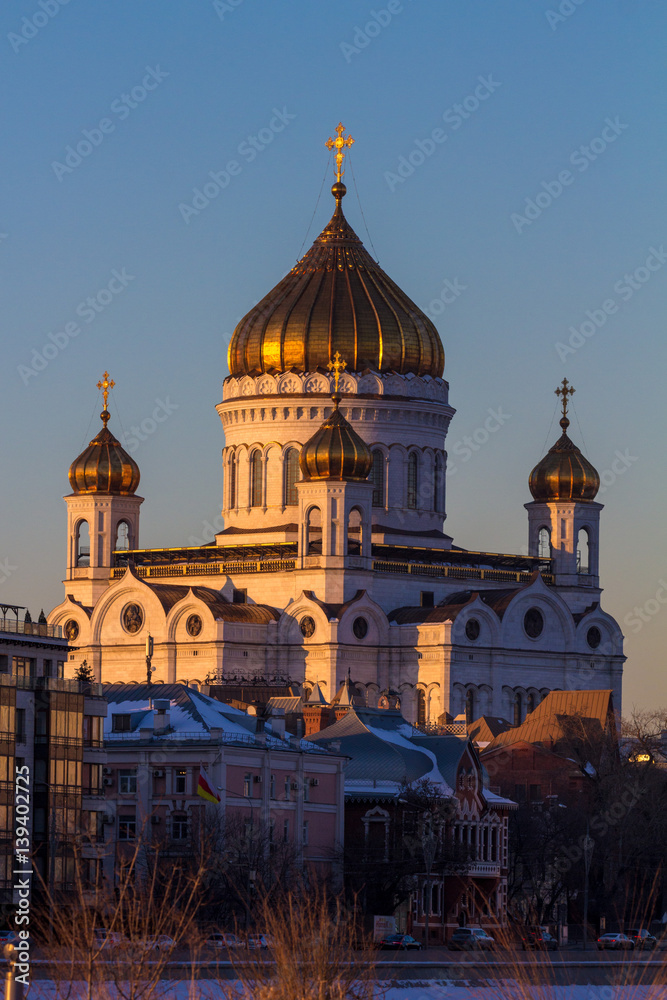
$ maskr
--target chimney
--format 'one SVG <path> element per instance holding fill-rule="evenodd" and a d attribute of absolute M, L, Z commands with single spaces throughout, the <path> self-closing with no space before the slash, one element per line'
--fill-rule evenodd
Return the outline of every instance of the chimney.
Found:
<path fill-rule="evenodd" d="M 271 715 L 272 735 L 277 738 L 284 738 L 285 734 L 285 713 L 284 708 L 280 707 L 272 708 Z"/>
<path fill-rule="evenodd" d="M 170 700 L 153 699 L 154 713 L 154 717 L 153 722 L 156 735 L 157 734 L 163 733 L 169 729 L 170 725 Z"/>

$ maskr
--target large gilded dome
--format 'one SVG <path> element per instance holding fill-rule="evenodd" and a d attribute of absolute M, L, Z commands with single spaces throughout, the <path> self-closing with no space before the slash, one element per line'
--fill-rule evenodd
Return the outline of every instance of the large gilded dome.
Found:
<path fill-rule="evenodd" d="M 344 217 L 341 202 L 346 190 L 341 181 L 331 188 L 337 203 L 334 215 L 308 252 L 292 269 L 236 326 L 228 354 L 230 374 L 234 376 L 292 370 L 303 372 L 325 367 L 336 350 L 348 360 L 348 371 L 359 372 L 366 369 L 403 374 L 442 376 L 444 368 L 444 351 L 436 328 L 428 318 L 385 273 L 372 258 Z"/>
<path fill-rule="evenodd" d="M 135 493 L 140 481 L 140 472 L 137 463 L 130 457 L 107 427 L 110 416 L 106 407 L 100 415 L 104 425 L 102 429 L 70 466 L 69 479 L 74 494 L 99 494 L 129 496 Z"/>
<path fill-rule="evenodd" d="M 372 460 L 370 449 L 345 418 L 338 408 L 340 396 L 334 396 L 334 409 L 332 413 L 304 446 L 299 457 L 300 466 L 304 479 L 313 480 L 335 479 L 340 480 L 366 480 L 371 472 Z"/>
<path fill-rule="evenodd" d="M 593 501 L 600 487 L 600 476 L 592 465 L 583 455 L 580 450 L 569 438 L 566 432 L 570 421 L 564 416 L 559 422 L 564 433 L 542 460 L 533 469 L 529 478 L 529 488 L 534 499 L 541 502 L 568 501 Z"/>

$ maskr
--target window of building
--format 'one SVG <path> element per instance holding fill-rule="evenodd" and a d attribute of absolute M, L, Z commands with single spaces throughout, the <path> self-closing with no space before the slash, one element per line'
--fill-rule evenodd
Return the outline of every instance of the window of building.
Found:
<path fill-rule="evenodd" d="M 275 800 L 276 796 L 276 781 L 275 774 L 270 774 L 270 798 Z"/>
<path fill-rule="evenodd" d="M 285 801 L 290 801 L 290 780 L 287 776 L 284 781 L 284 797 Z"/>
<path fill-rule="evenodd" d="M 306 553 L 312 555 L 317 555 L 322 553 L 322 523 L 321 512 L 318 507 L 313 507 L 308 512 L 306 522 Z"/>
<path fill-rule="evenodd" d="M 423 689 L 417 689 L 417 725 L 423 725 L 426 721 L 426 704 L 425 693 Z"/>
<path fill-rule="evenodd" d="M 525 783 L 521 784 L 515 784 L 514 789 L 514 800 L 518 802 L 522 802 L 526 800 L 526 784 Z"/>
<path fill-rule="evenodd" d="M 473 689 L 469 689 L 466 693 L 465 711 L 467 724 L 471 724 L 475 718 L 475 695 Z"/>
<path fill-rule="evenodd" d="M 247 603 L 247 590 L 234 588 L 232 591 L 232 603 L 237 604 L 243 604 Z"/>
<path fill-rule="evenodd" d="M 362 537 L 362 515 L 358 508 L 353 508 L 350 512 L 348 523 L 347 544 L 347 555 L 360 555 L 362 551 L 363 538 Z"/>
<path fill-rule="evenodd" d="M 252 455 L 250 461 L 250 505 L 253 507 L 261 507 L 263 504 L 263 470 L 262 455 L 259 450 L 255 450 Z"/>
<path fill-rule="evenodd" d="M 7 654 L 0 654 L 0 673 L 9 673 L 9 658 Z"/>
<path fill-rule="evenodd" d="M 43 758 L 36 758 L 34 764 L 34 779 L 35 783 L 46 784 L 48 780 L 47 765 L 47 761 Z"/>
<path fill-rule="evenodd" d="M 112 732 L 128 732 L 132 730 L 131 721 L 131 714 L 127 714 L 115 713 L 112 717 Z"/>
<path fill-rule="evenodd" d="M 299 451 L 295 448 L 289 448 L 285 455 L 284 464 L 284 506 L 291 506 L 297 505 L 298 499 L 296 484 L 299 480 Z"/>
<path fill-rule="evenodd" d="M 83 520 L 79 522 L 76 530 L 75 563 L 76 567 L 88 567 L 90 564 L 90 533 L 87 521 Z"/>
<path fill-rule="evenodd" d="M 172 816 L 172 838 L 175 840 L 184 840 L 188 838 L 188 816 L 184 813 L 174 813 Z"/>
<path fill-rule="evenodd" d="M 303 802 L 310 802 L 310 782 L 308 778 L 304 776 L 303 783 Z"/>
<path fill-rule="evenodd" d="M 378 449 L 372 452 L 372 463 L 370 479 L 373 485 L 372 505 L 375 507 L 385 507 L 385 458 L 383 452 Z"/>
<path fill-rule="evenodd" d="M 523 703 L 521 693 L 517 692 L 514 697 L 513 714 L 514 715 L 513 722 L 514 726 L 519 726 L 523 720 L 522 719 L 522 715 Z"/>
<path fill-rule="evenodd" d="M 53 663 L 52 659 L 44 659 L 43 664 L 43 676 L 49 678 L 55 676 L 53 672 Z"/>
<path fill-rule="evenodd" d="M 174 794 L 187 794 L 187 769 L 176 769 L 174 773 Z"/>
<path fill-rule="evenodd" d="M 304 819 L 303 824 L 303 832 L 302 841 L 304 845 L 308 845 L 309 827 L 309 821 Z"/>
<path fill-rule="evenodd" d="M 436 513 L 444 513 L 445 474 L 444 469 L 444 461 L 442 455 L 437 454 L 435 459 L 434 482 L 433 508 Z"/>
<path fill-rule="evenodd" d="M 121 794 L 136 794 L 137 790 L 137 777 L 136 768 L 134 769 L 119 769 L 118 774 L 118 789 Z"/>
<path fill-rule="evenodd" d="M 538 802 L 542 800 L 542 790 L 540 784 L 529 784 L 529 798 L 531 802 Z"/>
<path fill-rule="evenodd" d="M 57 663 L 57 671 L 56 676 L 59 678 L 64 678 L 64 661 L 59 660 Z"/>
<path fill-rule="evenodd" d="M 538 537 L 538 557 L 545 559 L 551 559 L 551 542 L 549 528 L 543 527 L 539 530 Z"/>
<path fill-rule="evenodd" d="M 418 454 L 414 452 L 408 457 L 407 476 L 407 507 L 410 509 L 417 509 L 418 482 Z"/>
<path fill-rule="evenodd" d="M 12 672 L 19 678 L 23 678 L 27 679 L 34 678 L 36 673 L 36 658 L 22 657 L 12 657 Z"/>
<path fill-rule="evenodd" d="M 26 710 L 23 708 L 17 708 L 15 717 L 16 723 L 16 743 L 25 743 L 26 739 Z"/>
<path fill-rule="evenodd" d="M 229 459 L 228 465 L 229 479 L 229 508 L 233 508 L 236 507 L 237 501 L 237 483 L 236 462 L 236 458 L 234 454 L 232 454 Z"/>
<path fill-rule="evenodd" d="M 130 549 L 130 530 L 129 525 L 126 521 L 122 520 L 118 523 L 116 531 L 115 548 L 116 551 L 126 551 Z"/>
<path fill-rule="evenodd" d="M 83 716 L 83 740 L 85 746 L 101 746 L 103 741 L 102 732 L 102 718 L 98 716 Z M 118 716 L 113 716 L 114 719 Z"/>
<path fill-rule="evenodd" d="M 128 841 L 136 839 L 136 819 L 135 815 L 127 814 L 120 814 L 118 821 L 118 837 L 119 841 Z"/>
<path fill-rule="evenodd" d="M 289 841 L 289 835 L 290 823 L 289 819 L 285 819 L 283 823 L 283 842 L 286 843 Z"/>
<path fill-rule="evenodd" d="M 48 731 L 48 714 L 46 710 L 41 709 L 36 712 L 35 721 L 35 735 L 39 737 L 46 736 Z"/>
<path fill-rule="evenodd" d="M 243 791 L 244 797 L 252 798 L 253 780 L 253 775 L 247 772 L 244 778 Z"/>
<path fill-rule="evenodd" d="M 577 572 L 581 574 L 588 574 L 589 570 L 589 562 L 590 558 L 589 545 L 589 535 L 586 528 L 581 528 L 578 534 L 577 543 Z"/>
<path fill-rule="evenodd" d="M 429 608 L 434 607 L 434 592 L 430 591 L 420 591 L 420 606 Z"/>
<path fill-rule="evenodd" d="M 83 767 L 83 793 L 93 795 L 101 794 L 102 790 L 102 769 L 101 765 L 84 762 Z"/>

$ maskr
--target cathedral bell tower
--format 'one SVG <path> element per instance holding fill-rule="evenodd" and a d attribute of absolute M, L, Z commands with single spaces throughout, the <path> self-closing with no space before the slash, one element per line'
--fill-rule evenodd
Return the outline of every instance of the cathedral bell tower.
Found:
<path fill-rule="evenodd" d="M 567 435 L 570 422 L 567 416 L 568 397 L 575 391 L 564 378 L 562 384 L 555 392 L 562 398 L 561 437 L 532 471 L 529 478 L 529 487 L 534 500 L 526 505 L 529 519 L 529 555 L 551 559 L 556 585 L 565 588 L 564 596 L 575 612 L 590 604 L 592 592 L 599 596 L 599 515 L 604 506 L 594 501 L 601 482 L 598 473 Z"/>
<path fill-rule="evenodd" d="M 68 517 L 67 533 L 68 541 L 66 588 L 75 600 L 92 607 L 109 585 L 110 570 L 114 564 L 114 551 L 137 548 L 139 533 L 139 508 L 144 499 L 135 495 L 140 479 L 139 467 L 107 428 L 110 416 L 107 406 L 109 391 L 115 384 L 106 371 L 97 386 L 103 390 L 104 408 L 100 416 L 104 427 L 69 467 L 69 480 L 73 492 L 64 498 L 67 505 Z"/>
<path fill-rule="evenodd" d="M 321 600 L 334 602 L 345 601 L 363 585 L 359 579 L 359 571 L 371 571 L 371 509 L 374 486 L 368 479 L 372 464 L 370 449 L 341 413 L 339 407 L 341 397 L 338 391 L 338 381 L 346 365 L 337 351 L 334 360 L 328 366 L 334 373 L 333 412 L 303 447 L 300 456 L 301 482 L 297 483 L 299 513 L 298 568 L 315 574 L 307 589 L 313 589 Z"/>

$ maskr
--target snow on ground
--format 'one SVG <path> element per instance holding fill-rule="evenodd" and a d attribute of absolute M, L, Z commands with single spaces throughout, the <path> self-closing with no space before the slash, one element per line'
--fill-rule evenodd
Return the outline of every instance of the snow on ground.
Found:
<path fill-rule="evenodd" d="M 379 984 L 378 1000 L 666 1000 L 667 990 L 666 986 L 600 986 L 582 985 L 521 988 L 512 980 L 489 981 L 484 985 L 455 980 Z M 152 996 L 152 1000 L 231 1000 L 235 995 L 233 983 L 222 983 L 210 980 L 192 984 L 181 981 L 163 982 Z M 26 993 L 24 1000 L 85 1000 L 86 992 L 83 984 L 63 984 L 59 991 L 55 984 L 45 981 L 34 981 Z M 97 1000 L 110 1000 L 119 995 L 109 991 L 102 994 L 96 991 Z"/>

